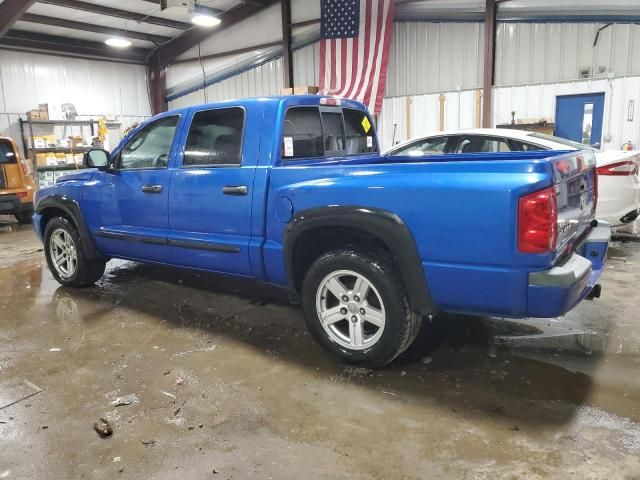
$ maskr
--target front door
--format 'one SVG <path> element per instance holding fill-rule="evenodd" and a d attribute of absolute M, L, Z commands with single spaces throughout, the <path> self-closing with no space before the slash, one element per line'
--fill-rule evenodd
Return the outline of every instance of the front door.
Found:
<path fill-rule="evenodd" d="M 256 112 L 250 116 L 242 106 L 221 108 L 192 110 L 187 119 L 188 131 L 184 144 L 182 161 L 177 160 L 171 183 L 169 198 L 169 221 L 171 230 L 169 240 L 174 261 L 179 265 L 226 273 L 252 276 L 249 251 L 252 230 L 252 199 L 259 145 L 257 141 L 244 141 L 247 137 L 244 132 L 259 132 L 261 125 L 249 123 L 259 121 L 263 117 Z"/>
<path fill-rule="evenodd" d="M 113 157 L 113 169 L 98 173 L 94 179 L 97 183 L 85 190 L 85 200 L 88 209 L 92 209 L 93 213 L 89 216 L 95 223 L 91 227 L 96 239 L 97 247 L 107 255 L 154 261 L 166 261 L 171 257 L 167 243 L 168 228 L 168 202 L 170 178 L 171 172 L 169 167 L 175 135 L 180 119 L 179 115 L 168 115 L 148 124 L 135 134 L 131 138 Z"/>
<path fill-rule="evenodd" d="M 604 93 L 597 93 L 593 94 L 556 96 L 556 116 L 555 135 L 566 139 L 600 148 L 602 141 L 602 127 L 604 107 Z"/>

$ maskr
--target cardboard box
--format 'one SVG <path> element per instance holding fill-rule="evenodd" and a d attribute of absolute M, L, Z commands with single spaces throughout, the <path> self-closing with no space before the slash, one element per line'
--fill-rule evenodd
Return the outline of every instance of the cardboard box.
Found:
<path fill-rule="evenodd" d="M 36 153 L 35 158 L 36 156 L 36 162 L 37 166 L 42 167 L 47 166 L 47 155 L 44 153 Z"/>
<path fill-rule="evenodd" d="M 36 121 L 43 120 L 49 120 L 48 112 L 44 111 L 36 110 L 31 110 L 26 113 L 26 115 L 28 120 Z"/>
<path fill-rule="evenodd" d="M 281 89 L 281 95 L 303 95 L 310 94 L 314 95 L 318 94 L 319 90 L 318 86 L 300 86 L 296 87 L 290 88 L 285 88 Z"/>

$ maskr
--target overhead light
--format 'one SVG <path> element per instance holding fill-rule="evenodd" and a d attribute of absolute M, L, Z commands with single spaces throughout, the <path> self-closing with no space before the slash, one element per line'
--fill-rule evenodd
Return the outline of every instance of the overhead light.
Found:
<path fill-rule="evenodd" d="M 105 43 L 109 46 L 117 48 L 126 48 L 130 47 L 132 43 L 128 40 L 122 38 L 114 37 L 113 37 L 106 40 L 105 39 Z"/>
<path fill-rule="evenodd" d="M 198 12 L 200 13 L 195 13 L 191 20 L 192 23 L 197 26 L 209 28 L 219 25 L 222 21 L 217 17 L 206 13 Z"/>

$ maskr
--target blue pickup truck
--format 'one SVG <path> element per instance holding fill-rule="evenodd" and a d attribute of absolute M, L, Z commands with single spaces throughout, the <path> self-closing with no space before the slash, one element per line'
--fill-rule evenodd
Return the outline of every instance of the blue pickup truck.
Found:
<path fill-rule="evenodd" d="M 372 119 L 360 102 L 315 96 L 284 96 L 231 101 L 181 109 L 157 115 L 132 131 L 112 153 L 95 149 L 85 155 L 87 169 L 67 176 L 37 194 L 33 227 L 44 242 L 47 261 L 53 275 L 61 284 L 82 288 L 99 280 L 110 258 L 130 259 L 246 277 L 288 288 L 300 296 L 307 326 L 318 342 L 341 360 L 360 365 L 382 367 L 408 348 L 415 338 L 423 318 L 438 311 L 510 317 L 554 317 L 565 313 L 586 297 L 599 296 L 597 280 L 603 268 L 610 235 L 608 226 L 594 220 L 597 192 L 593 153 L 545 151 L 419 157 L 381 156 Z"/>

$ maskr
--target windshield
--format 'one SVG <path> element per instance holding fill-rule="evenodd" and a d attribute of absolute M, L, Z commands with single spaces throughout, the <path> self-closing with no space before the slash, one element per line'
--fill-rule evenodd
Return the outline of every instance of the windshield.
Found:
<path fill-rule="evenodd" d="M 591 146 L 569 140 L 563 138 L 537 132 L 534 132 L 529 135 L 531 137 L 538 138 L 549 141 L 557 143 L 577 149 L 582 150 L 586 149 L 590 149 L 596 152 L 599 152 L 599 150 Z"/>

